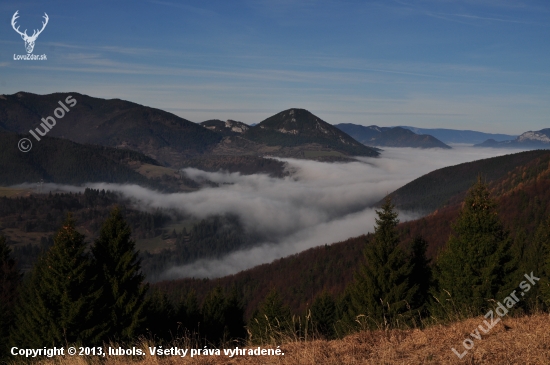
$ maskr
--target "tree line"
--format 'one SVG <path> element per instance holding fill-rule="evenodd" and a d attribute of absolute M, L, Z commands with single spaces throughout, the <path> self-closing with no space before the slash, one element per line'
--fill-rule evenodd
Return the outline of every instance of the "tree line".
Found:
<path fill-rule="evenodd" d="M 433 262 L 426 257 L 427 242 L 419 235 L 405 245 L 401 244 L 397 229 L 398 215 L 390 198 L 386 199 L 377 215 L 374 236 L 365 246 L 363 262 L 342 295 L 335 297 L 326 292 L 319 294 L 300 318 L 293 317 L 290 312 L 276 292 L 271 292 L 255 312 L 249 322 L 249 328 L 256 329 L 250 333 L 260 342 L 276 340 L 281 333 L 299 334 L 307 318 L 315 334 L 325 338 L 335 338 L 360 330 L 421 327 L 436 322 L 454 321 L 465 318 L 482 315 L 495 308 L 498 302 L 506 303 L 507 310 L 519 313 L 529 313 L 550 309 L 550 217 L 540 223 L 531 241 L 521 232 L 513 238 L 500 221 L 495 200 L 491 198 L 487 184 L 479 179 L 466 194 L 459 216 L 452 225 L 452 232 L 445 247 L 440 251 Z M 516 296 L 522 291 L 517 287 L 525 279 L 525 274 L 534 276 L 536 281 L 519 301 L 511 301 L 509 296 L 516 288 Z"/>
<path fill-rule="evenodd" d="M 75 230 L 75 220 L 69 215 L 55 235 L 52 246 L 38 259 L 30 273 L 22 277 L 4 237 L 0 237 L 0 322 L 1 326 L 0 343 L 3 356 L 7 356 L 10 346 L 25 348 L 36 348 L 74 344 L 89 346 L 101 345 L 105 342 L 131 343 L 141 336 L 149 336 L 160 341 L 173 339 L 180 334 L 192 335 L 201 341 L 216 345 L 223 341 L 245 338 L 242 304 L 235 293 L 226 293 L 219 288 L 212 291 L 200 306 L 194 293 L 190 293 L 178 303 L 171 303 L 163 293 L 150 292 L 141 270 L 141 260 L 131 237 L 131 231 L 119 208 L 114 208 L 102 226 L 99 235 L 88 250 L 84 235 Z"/>
<path fill-rule="evenodd" d="M 400 242 L 397 227 L 400 219 L 389 197 L 377 212 L 375 230 L 371 240 L 365 243 L 363 263 L 342 295 L 336 297 L 327 292 L 318 295 L 304 313 L 292 313 L 279 293 L 273 289 L 262 301 L 246 322 L 240 293 L 235 289 L 226 291 L 216 286 L 200 304 L 195 293 L 191 290 L 177 300 L 169 300 L 166 293 L 150 290 L 141 271 L 141 261 L 131 237 L 131 232 L 119 209 L 114 209 L 102 226 L 99 236 L 87 251 L 83 236 L 75 230 L 73 219 L 69 217 L 55 236 L 53 245 L 38 261 L 23 281 L 4 239 L 0 239 L 1 296 L 0 321 L 2 328 L 0 341 L 6 350 L 9 343 L 29 347 L 58 346 L 70 343 L 81 343 L 89 346 L 109 341 L 132 343 L 143 334 L 167 341 L 182 336 L 192 336 L 205 343 L 216 346 L 228 346 L 232 343 L 277 343 L 294 338 L 336 338 L 358 330 L 422 327 L 434 319 L 446 321 L 484 314 L 515 289 L 528 273 L 541 279 L 522 300 L 514 305 L 514 310 L 525 313 L 547 309 L 550 302 L 550 218 L 541 222 L 531 242 L 518 235 L 512 237 L 500 221 L 495 203 L 486 184 L 479 179 L 467 194 L 446 246 L 432 263 L 426 256 L 427 242 L 419 235 L 403 246 Z"/>

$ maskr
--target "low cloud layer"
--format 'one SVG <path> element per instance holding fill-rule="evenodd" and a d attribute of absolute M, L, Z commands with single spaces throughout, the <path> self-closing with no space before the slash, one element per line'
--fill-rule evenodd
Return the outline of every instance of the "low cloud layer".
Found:
<path fill-rule="evenodd" d="M 237 215 L 248 232 L 261 233 L 266 239 L 253 248 L 234 252 L 221 259 L 200 260 L 190 264 L 169 268 L 162 278 L 200 277 L 217 277 L 230 274 L 320 245 L 339 241 L 373 231 L 375 212 L 372 206 L 386 195 L 416 178 L 436 169 L 465 162 L 516 152 L 502 149 L 482 149 L 467 147 L 458 147 L 451 150 L 424 150 L 404 148 L 385 148 L 380 158 L 361 158 L 355 163 L 325 163 L 303 160 L 285 159 L 293 173 L 290 177 L 279 179 L 260 174 L 245 176 L 235 173 L 212 173 L 189 168 L 184 170 L 189 177 L 199 180 L 205 179 L 219 183 L 218 188 L 205 188 L 195 192 L 164 194 L 134 185 L 124 185 L 103 183 L 87 184 L 91 188 L 117 191 L 136 202 L 141 209 L 160 208 L 172 208 L 195 216 L 200 219 L 211 215 L 229 213 Z M 416 218 L 410 213 L 400 212 L 401 221 Z M 64 186 L 64 190 L 83 189 Z"/>

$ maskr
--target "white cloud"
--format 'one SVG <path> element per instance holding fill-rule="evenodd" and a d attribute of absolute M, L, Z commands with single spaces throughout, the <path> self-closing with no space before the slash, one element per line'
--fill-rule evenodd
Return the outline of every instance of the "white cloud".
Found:
<path fill-rule="evenodd" d="M 222 259 L 198 261 L 188 265 L 170 268 L 166 273 L 167 277 L 214 277 L 230 274 L 323 244 L 336 242 L 372 231 L 374 224 L 375 213 L 372 206 L 386 195 L 414 179 L 438 168 L 513 152 L 501 149 L 480 149 L 468 147 L 461 147 L 451 150 L 425 150 L 402 148 L 387 148 L 380 158 L 360 158 L 360 161 L 349 163 L 325 163 L 304 160 L 284 159 L 294 172 L 290 177 L 279 179 L 260 174 L 245 176 L 236 173 L 206 172 L 195 169 L 185 169 L 186 174 L 195 179 L 206 179 L 219 183 L 221 187 L 201 189 L 197 192 L 165 194 L 134 185 L 123 185 L 103 183 L 87 184 L 88 187 L 117 191 L 134 200 L 141 209 L 160 208 L 171 208 L 203 218 L 211 215 L 229 213 L 237 215 L 248 232 L 261 233 L 266 239 L 253 248 L 231 253 Z M 405 220 L 413 217 L 407 212 L 401 212 L 400 219 Z"/>

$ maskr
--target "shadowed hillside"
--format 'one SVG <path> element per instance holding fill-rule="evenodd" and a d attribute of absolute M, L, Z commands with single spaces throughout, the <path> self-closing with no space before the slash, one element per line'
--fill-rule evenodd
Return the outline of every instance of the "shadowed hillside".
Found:
<path fill-rule="evenodd" d="M 48 132 L 48 137 L 61 137 L 77 142 L 132 149 L 152 157 L 163 163 L 177 165 L 181 155 L 195 155 L 203 153 L 221 140 L 221 136 L 199 125 L 164 111 L 117 99 L 100 99 L 77 93 L 58 93 L 43 95 L 21 92 L 11 95 L 3 95 L 0 99 L 0 128 L 17 133 L 28 133 L 32 129 L 38 128 L 42 118 L 53 117 L 55 109 L 60 107 L 59 102 L 64 103 L 70 95 L 77 103 L 69 109 L 61 119 L 57 119 L 55 126 Z"/>
<path fill-rule="evenodd" d="M 362 252 L 371 235 L 347 239 L 342 242 L 313 248 L 303 252 L 229 276 L 217 279 L 184 279 L 157 283 L 153 285 L 161 289 L 174 299 L 191 289 L 195 290 L 201 299 L 218 284 L 225 288 L 237 287 L 246 305 L 246 315 L 250 315 L 259 302 L 271 288 L 276 288 L 281 294 L 294 313 L 302 313 L 315 297 L 324 290 L 334 294 L 341 294 L 354 275 L 363 259 Z M 491 165 L 490 160 L 502 161 L 502 157 L 506 157 L 517 163 L 516 158 L 525 163 L 502 173 L 503 177 L 491 183 L 490 187 L 497 200 L 499 214 L 504 224 L 511 232 L 513 237 L 521 231 L 529 238 L 533 236 L 536 228 L 550 213 L 550 206 L 544 202 L 550 201 L 550 153 L 541 151 L 532 151 L 479 161 L 470 164 L 483 163 L 486 167 Z M 427 255 L 433 259 L 447 241 L 451 231 L 451 223 L 457 218 L 465 191 L 449 199 L 452 204 L 418 220 L 401 223 L 398 227 L 402 244 L 409 242 L 419 234 L 428 242 Z M 462 164 L 454 167 L 461 171 L 468 164 Z M 449 176 L 453 176 L 452 167 L 450 169 Z M 292 283 L 287 282 L 289 277 L 293 278 Z"/>

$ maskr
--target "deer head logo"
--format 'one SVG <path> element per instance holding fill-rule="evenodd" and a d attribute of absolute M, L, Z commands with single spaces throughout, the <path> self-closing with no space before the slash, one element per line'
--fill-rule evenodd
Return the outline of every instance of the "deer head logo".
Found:
<path fill-rule="evenodd" d="M 43 25 L 41 30 L 34 30 L 32 36 L 28 36 L 26 33 L 27 29 L 23 32 L 19 31 L 19 25 L 16 29 L 16 19 L 19 18 L 17 10 L 12 18 L 11 24 L 14 30 L 21 36 L 25 43 L 25 47 L 28 54 L 32 53 L 34 48 L 36 39 L 41 33 L 47 25 L 49 18 L 46 12 L 43 17 L 46 21 L 41 23 Z"/>

